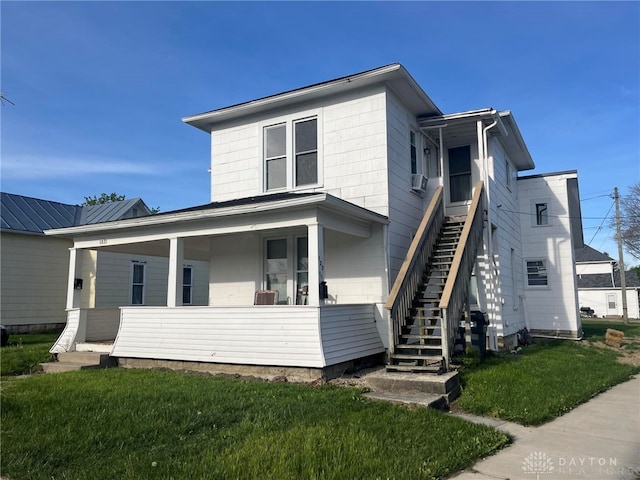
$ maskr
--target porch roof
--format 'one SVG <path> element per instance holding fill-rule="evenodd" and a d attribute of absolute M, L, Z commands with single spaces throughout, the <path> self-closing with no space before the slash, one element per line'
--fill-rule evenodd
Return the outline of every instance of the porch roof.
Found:
<path fill-rule="evenodd" d="M 158 245 L 158 241 L 176 237 L 191 238 L 189 244 L 201 251 L 205 246 L 194 243 L 197 238 L 252 231 L 265 231 L 320 223 L 326 228 L 361 237 L 370 237 L 372 224 L 387 224 L 389 220 L 385 216 L 325 193 L 278 193 L 207 204 L 149 216 L 82 226 L 45 230 L 46 235 L 73 239 L 77 248 L 101 248 L 120 252 L 124 246 L 146 242 Z M 157 252 L 166 250 L 166 246 L 162 246 Z"/>
<path fill-rule="evenodd" d="M 421 128 L 427 130 L 433 130 L 441 127 L 448 138 L 476 136 L 476 121 L 481 120 L 488 123 L 497 122 L 496 127 L 489 132 L 493 135 L 500 136 L 506 149 L 518 171 L 529 170 L 535 168 L 535 164 L 531 156 L 511 111 L 501 111 L 491 108 L 486 108 L 469 111 L 417 118 Z"/>

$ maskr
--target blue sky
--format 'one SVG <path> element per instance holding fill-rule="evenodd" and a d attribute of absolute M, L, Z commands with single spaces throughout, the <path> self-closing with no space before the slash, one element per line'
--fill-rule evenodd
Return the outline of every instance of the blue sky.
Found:
<path fill-rule="evenodd" d="M 247 2 L 1 2 L 1 86 L 3 94 L 16 104 L 2 106 L 2 191 L 69 203 L 81 203 L 87 195 L 116 192 L 131 197 L 141 196 L 147 204 L 165 211 L 209 202 L 209 139 L 206 134 L 181 122 L 183 117 L 396 62 L 402 63 L 444 113 L 488 107 L 512 111 L 538 168 L 533 173 L 578 169 L 585 241 L 617 258 L 617 246 L 610 238 L 612 231 L 605 217 L 613 214 L 611 194 L 616 186 L 625 194 L 628 186 L 640 180 L 640 2 L 330 2 L 313 3 Z"/>

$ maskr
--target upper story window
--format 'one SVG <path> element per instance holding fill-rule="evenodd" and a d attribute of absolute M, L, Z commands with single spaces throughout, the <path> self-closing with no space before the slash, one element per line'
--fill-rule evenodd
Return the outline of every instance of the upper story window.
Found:
<path fill-rule="evenodd" d="M 318 156 L 317 133 L 317 118 L 313 118 L 294 122 L 295 152 L 295 162 L 294 166 L 295 172 L 295 186 L 309 185 L 317 183 L 318 175 Z"/>
<path fill-rule="evenodd" d="M 549 225 L 548 203 L 544 202 L 545 203 L 535 203 L 535 217 L 536 225 L 540 226 L 544 226 Z"/>
<path fill-rule="evenodd" d="M 511 190 L 512 186 L 512 179 L 511 166 L 508 160 L 505 160 L 505 165 L 506 181 L 506 185 L 509 190 Z"/>
<path fill-rule="evenodd" d="M 418 171 L 417 150 L 416 139 L 416 135 L 414 131 L 410 131 L 410 152 L 411 170 L 411 174 L 415 174 L 419 173 Z"/>
<path fill-rule="evenodd" d="M 265 160 L 266 182 L 266 189 L 268 190 L 286 187 L 286 124 L 274 125 L 264 129 L 265 141 Z"/>
<path fill-rule="evenodd" d="M 277 124 L 264 127 L 264 184 L 267 191 L 282 189 L 289 189 L 319 184 L 318 117 L 309 118 L 293 119 Z"/>

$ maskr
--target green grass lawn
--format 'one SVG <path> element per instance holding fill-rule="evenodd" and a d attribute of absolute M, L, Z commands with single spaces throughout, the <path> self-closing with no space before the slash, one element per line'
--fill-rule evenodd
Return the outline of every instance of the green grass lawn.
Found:
<path fill-rule="evenodd" d="M 452 416 L 424 408 L 410 408 L 365 399 L 358 389 L 325 385 L 321 387 L 149 370 L 107 369 L 3 380 L 1 393 L 2 407 L 1 411 L 2 475 L 15 479 L 170 479 L 421 479 L 440 478 L 464 468 L 480 457 L 489 454 L 509 443 L 506 435 L 490 428 L 469 423 Z"/>
<path fill-rule="evenodd" d="M 49 350 L 60 334 L 60 332 L 54 332 L 52 333 L 30 334 L 14 334 L 10 335 L 8 345 L 4 347 L 0 350 L 0 376 L 29 374 L 38 370 L 40 363 L 48 361 L 51 357 Z"/>
<path fill-rule="evenodd" d="M 536 339 L 534 345 L 524 347 L 519 354 L 501 354 L 492 356 L 478 366 L 461 370 L 463 392 L 453 407 L 475 414 L 495 417 L 527 425 L 537 425 L 557 417 L 613 386 L 628 379 L 640 369 L 617 361 L 621 354 L 613 349 L 595 347 L 592 342 L 603 341 L 606 328 L 626 330 L 625 338 L 633 339 L 640 335 L 640 325 L 613 324 L 609 322 L 584 321 L 585 342 Z"/>

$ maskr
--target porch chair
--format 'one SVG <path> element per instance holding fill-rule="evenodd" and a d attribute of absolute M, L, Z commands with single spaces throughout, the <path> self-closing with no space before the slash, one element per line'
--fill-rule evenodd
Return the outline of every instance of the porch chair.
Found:
<path fill-rule="evenodd" d="M 278 301 L 279 292 L 276 290 L 259 290 L 255 292 L 254 305 L 276 305 Z"/>

